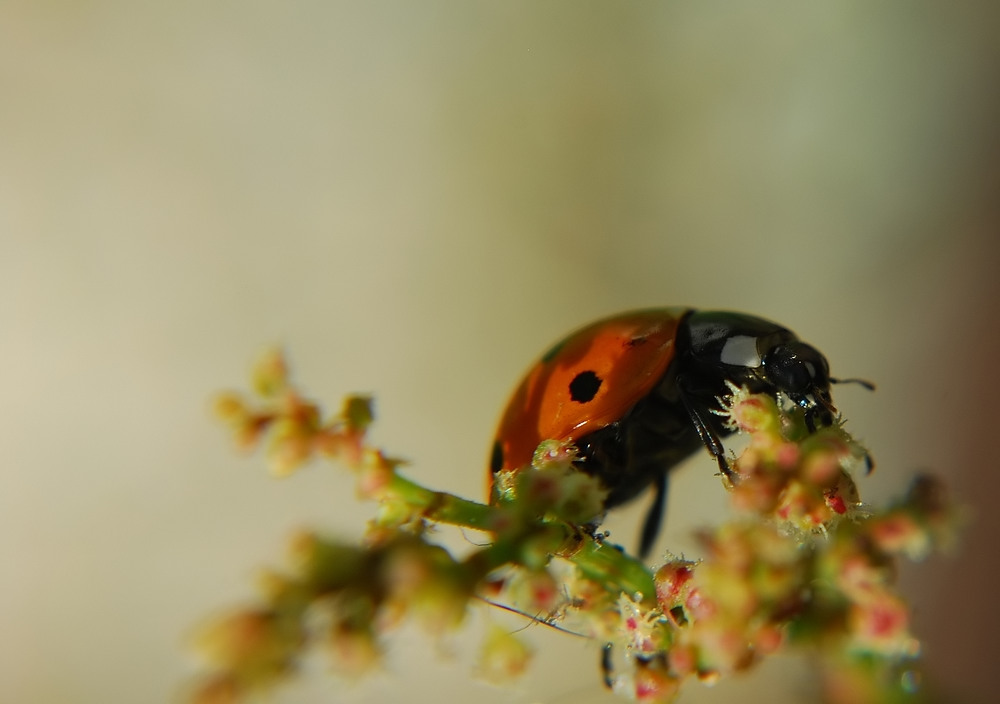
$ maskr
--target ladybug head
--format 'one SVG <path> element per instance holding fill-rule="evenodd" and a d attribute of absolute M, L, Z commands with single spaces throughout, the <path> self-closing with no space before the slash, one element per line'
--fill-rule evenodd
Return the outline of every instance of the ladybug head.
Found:
<path fill-rule="evenodd" d="M 764 354 L 759 373 L 768 384 L 804 410 L 806 423 L 810 430 L 832 424 L 836 411 L 831 398 L 829 368 L 826 358 L 815 348 L 803 342 L 795 340 L 774 346 Z"/>
<path fill-rule="evenodd" d="M 832 424 L 837 413 L 831 398 L 829 368 L 826 358 L 813 347 L 801 341 L 789 330 L 770 321 L 740 313 L 708 311 L 695 311 L 686 318 L 678 337 L 684 360 L 680 374 L 686 395 L 708 405 L 725 392 L 726 381 L 744 387 L 754 393 L 764 393 L 789 400 L 803 410 L 807 426 L 812 430 Z"/>

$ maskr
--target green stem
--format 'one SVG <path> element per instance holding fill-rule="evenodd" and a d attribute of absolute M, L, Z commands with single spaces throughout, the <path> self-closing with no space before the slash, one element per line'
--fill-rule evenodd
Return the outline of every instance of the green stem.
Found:
<path fill-rule="evenodd" d="M 422 515 L 430 520 L 485 531 L 491 531 L 496 523 L 498 508 L 458 497 L 449 493 L 430 490 L 398 474 L 395 474 L 387 490 L 409 505 L 421 511 Z"/>
<path fill-rule="evenodd" d="M 655 600 L 655 588 L 651 574 L 646 566 L 610 544 L 602 544 L 589 539 L 583 541 L 582 547 L 567 558 L 579 567 L 585 576 L 606 585 L 611 589 L 625 592 L 633 596 L 639 595 L 643 601 Z M 388 490 L 413 507 L 420 510 L 425 517 L 434 521 L 491 532 L 497 524 L 499 508 L 460 498 L 448 493 L 430 490 L 396 473 Z M 503 552 L 508 560 L 514 557 L 499 548 L 492 551 L 489 562 L 493 562 Z M 553 540 L 553 550 L 560 541 Z"/>
<path fill-rule="evenodd" d="M 604 584 L 609 587 L 614 587 L 644 602 L 655 601 L 656 593 L 652 575 L 645 565 L 612 545 L 587 539 L 579 551 L 568 557 L 581 571 L 588 578 Z"/>

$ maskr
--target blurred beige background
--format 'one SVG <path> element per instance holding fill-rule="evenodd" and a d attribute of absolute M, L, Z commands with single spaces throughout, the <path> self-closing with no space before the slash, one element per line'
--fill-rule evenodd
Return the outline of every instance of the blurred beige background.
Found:
<path fill-rule="evenodd" d="M 249 596 L 256 566 L 277 561 L 292 530 L 310 524 L 342 536 L 358 536 L 373 507 L 356 503 L 345 473 L 319 466 L 280 483 L 268 477 L 260 460 L 237 457 L 206 409 L 213 391 L 243 384 L 250 362 L 269 345 L 284 344 L 304 385 L 331 403 L 357 389 L 378 396 L 377 442 L 412 459 L 411 475 L 461 495 L 481 495 L 487 444 L 504 398 L 526 365 L 563 332 L 600 315 L 636 306 L 685 304 L 749 310 L 787 324 L 828 354 L 835 374 L 878 381 L 878 393 L 838 388 L 837 401 L 880 464 L 861 489 L 873 502 L 897 494 L 915 470 L 939 471 L 979 513 L 959 554 L 905 569 L 902 578 L 915 603 L 929 671 L 953 702 L 991 702 L 999 635 L 995 422 L 998 380 L 999 13 L 991 3 L 756 3 L 752 10 L 717 3 L 477 2 L 6 2 L 0 9 L 0 701 L 26 703 L 172 702 L 197 664 L 183 647 L 192 627 L 215 608 Z M 471 679 L 472 635 L 432 651 L 408 632 L 395 643 L 384 675 L 353 686 L 329 677 L 318 660 L 301 683 L 275 693 L 274 702 L 607 702 L 598 685 L 596 647 L 536 626 L 527 633 L 542 655 L 531 673 L 512 689 L 495 689 Z M 714 689 L 692 685 L 684 702 L 810 702 L 810 672 L 791 658 Z M 717 517 L 722 502 L 709 458 L 699 457 L 675 475 L 665 548 L 690 550 L 691 528 Z M 613 522 L 614 536 L 630 542 L 638 510 Z M 505 618 L 485 611 L 474 623 Z"/>

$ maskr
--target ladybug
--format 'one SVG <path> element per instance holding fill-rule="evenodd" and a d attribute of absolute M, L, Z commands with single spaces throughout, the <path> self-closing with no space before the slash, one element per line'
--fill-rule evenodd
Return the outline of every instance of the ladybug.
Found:
<path fill-rule="evenodd" d="M 714 456 L 722 473 L 732 477 L 721 439 L 733 432 L 716 412 L 731 383 L 800 407 L 809 431 L 832 424 L 837 414 L 831 398 L 829 369 L 826 357 L 785 327 L 745 313 L 661 308 L 628 312 L 600 320 L 570 334 L 540 358 L 514 392 L 500 420 L 489 462 L 490 501 L 497 501 L 493 478 L 497 473 L 529 466 L 536 447 L 546 438 L 573 443 L 578 451 L 575 466 L 600 480 L 608 491 L 604 509 L 611 509 L 633 499 L 652 484 L 656 495 L 643 525 L 638 555 L 646 558 L 659 530 L 666 497 L 668 471 L 703 446 Z"/>

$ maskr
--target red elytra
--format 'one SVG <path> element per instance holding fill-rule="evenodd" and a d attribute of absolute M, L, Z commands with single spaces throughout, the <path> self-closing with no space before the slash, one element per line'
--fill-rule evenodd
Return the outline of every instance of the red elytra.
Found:
<path fill-rule="evenodd" d="M 547 439 L 570 441 L 605 427 L 618 420 L 661 379 L 673 356 L 677 326 L 684 309 L 670 309 L 666 311 L 640 311 L 597 322 L 580 329 L 555 346 L 531 369 L 514 392 L 501 419 L 496 438 L 503 455 L 502 469 L 514 469 L 528 465 L 538 444 Z M 491 486 L 493 473 L 498 470 L 494 467 L 488 477 Z M 596 390 L 590 393 L 595 383 L 590 375 L 597 378 Z"/>

